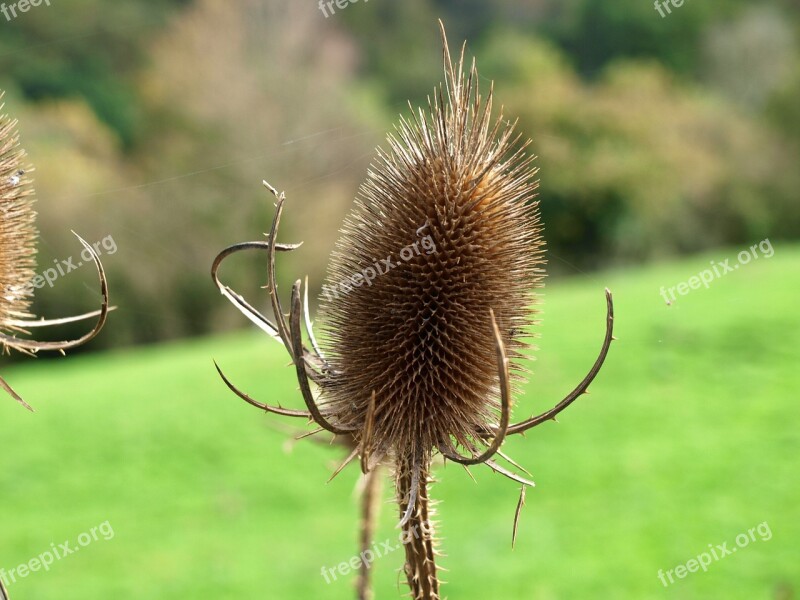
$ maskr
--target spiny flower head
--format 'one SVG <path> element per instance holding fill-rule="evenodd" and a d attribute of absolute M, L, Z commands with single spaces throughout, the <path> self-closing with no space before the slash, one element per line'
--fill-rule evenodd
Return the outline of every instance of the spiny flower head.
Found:
<path fill-rule="evenodd" d="M 513 128 L 501 115 L 492 121 L 492 90 L 482 100 L 475 63 L 465 74 L 463 49 L 455 69 L 444 41 L 445 83 L 437 88 L 427 108 L 402 119 L 388 139 L 389 151 L 380 150 L 341 233 L 324 288 L 321 310 L 325 314 L 326 352 L 332 375 L 321 390 L 327 411 L 342 425 L 363 428 L 368 414 L 374 414 L 369 443 L 376 454 L 415 457 L 424 463 L 432 448 L 453 443 L 473 450 L 481 435 L 496 423 L 499 406 L 498 367 L 491 315 L 493 311 L 510 358 L 517 358 L 525 345 L 519 338 L 533 321 L 534 288 L 540 285 L 544 264 L 533 166 Z M 374 410 L 369 406 L 374 392 Z"/>

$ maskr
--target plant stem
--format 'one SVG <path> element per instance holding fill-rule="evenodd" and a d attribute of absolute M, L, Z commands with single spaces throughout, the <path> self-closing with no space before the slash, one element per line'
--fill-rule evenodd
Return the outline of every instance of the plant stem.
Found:
<path fill-rule="evenodd" d="M 401 515 L 405 514 L 410 499 L 415 496 L 415 503 L 410 517 L 402 527 L 402 536 L 406 559 L 404 568 L 411 591 L 411 597 L 415 600 L 440 600 L 440 587 L 435 560 L 436 555 L 433 524 L 431 520 L 432 512 L 429 501 L 428 490 L 430 466 L 430 458 L 426 457 L 416 466 L 419 470 L 418 477 L 414 477 L 414 467 L 407 463 L 398 466 L 397 487 Z M 412 493 L 415 482 L 417 487 L 416 493 Z"/>

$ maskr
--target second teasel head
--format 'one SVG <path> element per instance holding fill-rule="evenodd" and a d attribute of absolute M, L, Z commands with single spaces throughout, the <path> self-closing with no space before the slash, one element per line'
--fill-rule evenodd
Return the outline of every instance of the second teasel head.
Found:
<path fill-rule="evenodd" d="M 99 274 L 103 300 L 100 310 L 78 316 L 48 320 L 36 320 L 30 310 L 35 287 L 38 232 L 35 225 L 36 213 L 33 208 L 34 190 L 29 175 L 32 169 L 26 162 L 26 154 L 20 145 L 16 122 L 0 112 L 0 348 L 4 354 L 12 349 L 33 354 L 42 350 L 63 351 L 87 342 L 97 335 L 104 325 L 109 310 L 107 285 L 103 268 L 95 249 L 79 237 L 80 242 L 90 254 Z M 90 317 L 97 317 L 97 322 L 90 332 L 74 340 L 43 342 L 30 339 L 27 334 L 30 329 L 53 325 L 59 325 Z M 26 407 L 31 407 L 0 377 L 0 387 Z"/>
<path fill-rule="evenodd" d="M 0 113 L 0 331 L 9 332 L 19 329 L 12 323 L 31 317 L 30 310 L 34 288 L 30 283 L 35 276 L 37 231 L 35 225 L 36 214 L 33 208 L 34 198 L 29 175 L 32 169 L 25 161 L 25 153 L 20 147 L 15 121 Z"/>

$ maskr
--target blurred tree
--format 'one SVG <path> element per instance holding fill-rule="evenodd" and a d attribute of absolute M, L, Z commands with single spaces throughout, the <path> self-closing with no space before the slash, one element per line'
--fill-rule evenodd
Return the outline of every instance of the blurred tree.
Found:
<path fill-rule="evenodd" d="M 520 130 L 532 138 L 542 171 L 542 202 L 549 244 L 554 254 L 584 267 L 605 264 L 610 257 L 628 261 L 772 235 L 796 236 L 800 228 L 796 166 L 800 141 L 800 63 L 796 41 L 800 20 L 794 0 L 776 0 L 751 8 L 742 0 L 728 0 L 715 4 L 688 2 L 663 20 L 650 2 L 559 0 L 416 0 L 352 4 L 326 19 L 314 4 L 253 0 L 224 4 L 211 0 L 157 0 L 153 2 L 77 0 L 69 4 L 38 8 L 4 26 L 0 40 L 0 79 L 21 122 L 22 139 L 35 165 L 42 226 L 41 269 L 78 251 L 69 228 L 94 241 L 113 235 L 120 253 L 105 257 L 115 301 L 114 336 L 102 336 L 97 344 L 139 342 L 201 333 L 241 322 L 216 297 L 206 272 L 216 250 L 245 237 L 255 237 L 267 227 L 271 202 L 258 185 L 263 177 L 287 191 L 286 241 L 305 240 L 304 247 L 281 261 L 288 274 L 308 270 L 313 286 L 321 281 L 336 230 L 366 174 L 370 159 L 408 100 L 422 103 L 442 77 L 436 17 L 442 17 L 454 47 L 467 37 L 485 78 L 493 80 L 508 117 L 521 117 Z M 38 292 L 36 312 L 58 315 L 92 306 L 95 292 L 80 272 L 57 282 L 71 293 Z M 227 266 L 223 277 L 257 298 L 264 258 L 243 256 Z M 76 306 L 54 305 L 67 296 Z"/>
<path fill-rule="evenodd" d="M 751 242 L 778 230 L 786 231 L 789 223 L 800 226 L 800 210 L 789 201 L 794 181 L 792 153 L 785 142 L 723 98 L 682 82 L 656 63 L 622 61 L 611 64 L 593 84 L 583 84 L 561 53 L 550 44 L 519 35 L 496 34 L 479 53 L 484 74 L 505 81 L 498 89 L 498 101 L 504 104 L 508 115 L 521 118 L 520 129 L 534 138 L 533 151 L 540 156 L 542 209 L 549 246 L 560 256 L 583 265 L 596 266 L 611 258 L 628 262 L 669 253 L 695 251 L 720 244 Z"/>
<path fill-rule="evenodd" d="M 145 240 L 158 240 L 165 248 L 142 249 L 152 260 L 159 260 L 157 271 L 137 277 L 137 285 L 165 300 L 175 321 L 174 335 L 198 334 L 240 321 L 215 294 L 207 273 L 216 252 L 233 242 L 260 238 L 269 226 L 273 200 L 260 184 L 264 178 L 288 193 L 284 234 L 293 241 L 305 241 L 303 248 L 281 262 L 288 272 L 298 273 L 298 260 L 316 285 L 320 284 L 328 255 L 333 246 L 339 225 L 366 171 L 369 158 L 386 122 L 378 99 L 355 81 L 356 51 L 352 41 L 312 6 L 286 3 L 282 0 L 244 0 L 228 6 L 213 0 L 199 0 L 158 37 L 151 50 L 151 64 L 139 77 L 144 106 L 151 117 L 146 133 L 148 141 L 135 155 L 140 180 L 164 182 L 152 187 L 137 211 L 153 216 L 146 230 L 126 234 L 129 245 L 141 247 Z M 223 277 L 266 305 L 264 256 L 255 254 L 238 258 L 226 267 Z M 285 290 L 292 284 L 282 280 Z"/>
<path fill-rule="evenodd" d="M 719 0 L 713 3 L 688 1 L 662 18 L 652 0 L 617 0 L 613 2 L 599 2 L 595 0 L 570 0 L 559 13 L 553 13 L 555 18 L 541 24 L 541 31 L 560 45 L 574 60 L 580 72 L 585 76 L 595 76 L 607 63 L 620 58 L 654 58 L 664 63 L 667 67 L 683 73 L 693 74 L 697 71 L 703 33 L 710 23 L 723 18 L 750 4 L 744 0 Z"/>
<path fill-rule="evenodd" d="M 368 7 L 355 5 L 335 16 L 345 23 L 359 46 L 360 51 L 362 76 L 371 78 L 383 94 L 387 104 L 401 108 L 407 101 L 424 99 L 432 90 L 431 81 L 435 81 L 441 69 L 437 63 L 430 60 L 431 56 L 438 56 L 441 52 L 436 26 L 437 13 L 430 0 L 408 0 L 403 2 L 376 2 Z M 419 34 L 428 31 L 430 35 Z"/>
<path fill-rule="evenodd" d="M 140 57 L 149 57 L 145 65 L 131 60 L 119 80 L 135 82 L 136 145 L 125 147 L 120 142 L 119 131 L 100 117 L 90 99 L 73 92 L 68 99 L 43 98 L 19 112 L 23 140 L 37 169 L 37 184 L 43 237 L 40 270 L 79 251 L 68 230 L 75 229 L 94 242 L 111 235 L 120 251 L 106 260 L 115 304 L 114 338 L 104 337 L 96 342 L 138 343 L 202 333 L 238 321 L 218 299 L 207 273 L 214 255 L 221 248 L 244 237 L 258 238 L 269 225 L 270 201 L 260 184 L 263 177 L 286 189 L 291 198 L 284 231 L 306 241 L 300 258 L 288 257 L 287 266 L 299 259 L 311 271 L 312 281 L 320 281 L 327 256 L 336 238 L 336 227 L 347 210 L 387 121 L 374 94 L 354 81 L 355 51 L 349 39 L 312 9 L 279 1 L 244 0 L 232 7 L 201 0 L 175 16 L 163 32 L 148 43 L 138 39 Z M 65 314 L 70 307 L 51 303 L 66 297 L 87 304 L 93 297 L 80 271 L 58 280 L 59 294 L 38 290 L 37 309 L 49 314 Z M 256 255 L 238 260 L 252 297 L 265 298 L 252 274 L 263 271 L 263 257 Z M 236 264 L 226 267 L 225 277 L 236 281 Z M 8 100 L 19 100 L 19 88 Z M 61 58 L 72 65 L 78 57 Z"/>
<path fill-rule="evenodd" d="M 789 79 L 800 61 L 794 29 L 786 14 L 771 5 L 749 7 L 734 19 L 715 22 L 705 34 L 703 59 L 701 63 L 704 80 L 744 108 L 756 112 L 761 112 L 769 98 Z"/>
<path fill-rule="evenodd" d="M 102 0 L 73 0 L 67 4 L 42 5 L 4 25 L 0 43 L 0 72 L 5 83 L 12 82 L 30 99 L 83 97 L 102 120 L 111 127 L 125 145 L 131 145 L 136 139 L 138 126 L 142 118 L 135 88 L 134 76 L 145 60 L 145 40 L 163 26 L 176 8 L 187 4 L 189 0 L 152 0 L 146 3 L 126 1 L 109 3 Z"/>

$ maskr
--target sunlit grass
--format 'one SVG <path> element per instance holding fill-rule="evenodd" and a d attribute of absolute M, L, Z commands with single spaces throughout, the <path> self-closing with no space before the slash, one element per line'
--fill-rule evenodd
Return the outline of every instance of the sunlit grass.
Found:
<path fill-rule="evenodd" d="M 604 285 L 615 292 L 618 340 L 595 386 L 560 418 L 508 443 L 506 451 L 532 471 L 537 487 L 528 492 L 515 551 L 510 548 L 511 524 L 517 499 L 516 484 L 476 467 L 477 486 L 459 466 L 438 467 L 433 496 L 439 499 L 447 596 L 451 598 L 769 598 L 778 586 L 800 587 L 800 487 L 797 482 L 800 313 L 797 306 L 800 259 L 798 248 L 775 246 L 776 256 L 750 264 L 666 306 L 658 290 L 688 279 L 714 260 L 734 255 L 736 249 L 647 269 L 582 277 L 547 285 L 535 372 L 514 412 L 518 419 L 550 407 L 581 379 L 596 355 L 603 334 Z M 329 485 L 324 484 L 343 452 L 306 439 L 288 449 L 286 428 L 304 425 L 264 415 L 234 398 L 218 379 L 211 362 L 214 357 L 241 387 L 261 399 L 298 407 L 300 400 L 286 353 L 263 335 L 249 333 L 107 355 L 29 362 L 2 373 L 39 411 L 31 415 L 10 400 L 0 401 L 0 495 L 0 567 L 8 570 L 108 520 L 116 533 L 9 586 L 12 597 L 45 600 L 68 597 L 129 599 L 220 598 L 353 598 L 352 575 L 327 584 L 319 572 L 349 559 L 355 552 L 357 509 L 353 494 L 358 470 L 353 466 Z M 656 573 L 671 568 L 766 521 L 774 537 L 758 541 L 665 589 Z M 379 598 L 399 597 L 396 571 L 403 563 L 399 550 L 374 564 Z M 387 503 L 378 540 L 396 539 L 394 507 Z"/>

